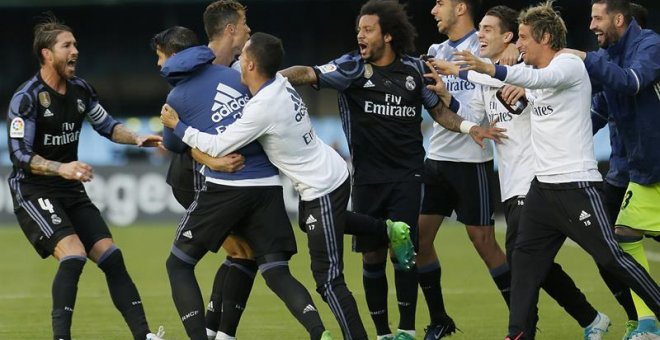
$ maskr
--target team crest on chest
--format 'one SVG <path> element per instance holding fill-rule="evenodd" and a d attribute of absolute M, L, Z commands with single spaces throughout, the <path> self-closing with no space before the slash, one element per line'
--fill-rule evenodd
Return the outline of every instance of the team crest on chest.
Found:
<path fill-rule="evenodd" d="M 371 64 L 366 63 L 365 65 L 364 76 L 364 77 L 368 79 L 372 77 L 373 73 L 373 68 Z"/>
<path fill-rule="evenodd" d="M 50 96 L 48 92 L 44 91 L 38 94 L 39 101 L 42 107 L 47 108 L 50 106 L 51 102 Z"/>
<path fill-rule="evenodd" d="M 84 113 L 86 107 L 82 100 L 81 99 L 77 99 L 77 108 L 79 113 Z"/>
<path fill-rule="evenodd" d="M 413 77 L 412 76 L 408 76 L 407 75 L 405 84 L 406 88 L 410 91 L 412 91 L 416 88 L 416 84 Z"/>

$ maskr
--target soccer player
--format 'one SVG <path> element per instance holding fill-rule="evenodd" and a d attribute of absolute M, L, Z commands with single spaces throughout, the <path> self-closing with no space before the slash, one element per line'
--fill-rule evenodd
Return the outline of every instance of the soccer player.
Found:
<path fill-rule="evenodd" d="M 413 238 L 417 239 L 416 225 L 421 202 L 424 151 L 420 126 L 423 104 L 434 119 L 453 131 L 469 132 L 480 144 L 484 136 L 498 138 L 499 131 L 485 129 L 450 112 L 447 107 L 448 103 L 441 103 L 437 96 L 424 86 L 424 66 L 420 59 L 411 57 L 407 53 L 414 49 L 415 29 L 409 21 L 403 6 L 395 1 L 369 1 L 362 7 L 358 17 L 357 40 L 359 51 L 346 54 L 324 65 L 312 67 L 294 66 L 281 72 L 294 85 L 311 84 L 317 87 L 330 87 L 339 91 L 339 106 L 343 127 L 352 153 L 354 170 L 352 203 L 354 211 L 377 217 L 403 221 L 411 226 Z M 394 261 L 395 281 L 400 318 L 397 334 L 393 335 L 389 327 L 387 307 L 387 280 L 385 274 L 387 255 L 387 244 L 380 240 L 359 236 L 354 239 L 354 249 L 363 253 L 363 282 L 369 310 L 376 327 L 378 339 L 410 339 L 415 337 L 415 313 L 417 297 L 417 273 L 409 271 Z"/>
<path fill-rule="evenodd" d="M 259 141 L 270 160 L 287 176 L 291 179 L 300 195 L 299 212 L 299 223 L 307 235 L 313 275 L 316 281 L 317 290 L 329 305 L 341 328 L 345 339 L 368 339 L 367 334 L 359 315 L 355 301 L 343 278 L 343 238 L 347 214 L 346 209 L 350 195 L 349 174 L 346 163 L 337 152 L 317 138 L 311 124 L 306 106 L 299 95 L 282 75 L 276 75 L 281 66 L 284 51 L 280 40 L 272 35 L 257 33 L 250 38 L 241 55 L 241 80 L 254 95 L 244 109 L 240 118 L 220 134 L 215 135 L 201 132 L 179 121 L 177 113 L 166 105 L 161 115 L 161 120 L 189 145 L 213 156 L 222 156 L 253 141 Z M 389 222 L 380 231 L 387 230 L 394 248 L 408 245 L 408 255 L 415 256 L 409 237 L 409 229 L 405 224 Z M 375 225 L 374 220 L 365 225 Z"/>
<path fill-rule="evenodd" d="M 617 239 L 621 247 L 632 256 L 648 271 L 648 261 L 644 253 L 642 239 L 644 235 L 655 236 L 660 235 L 660 221 L 658 213 L 660 209 L 660 152 L 651 146 L 660 139 L 660 135 L 652 130 L 660 126 L 660 121 L 656 113 L 660 99 L 660 35 L 650 30 L 642 30 L 631 14 L 630 3 L 626 0 L 594 0 L 592 4 L 592 18 L 590 29 L 595 32 L 600 49 L 596 52 L 569 51 L 583 60 L 594 87 L 602 89 L 604 98 L 607 104 L 607 113 L 616 125 L 618 134 L 626 154 L 630 181 L 627 185 L 620 211 L 615 222 Z M 630 338 L 650 336 L 660 337 L 660 331 L 657 326 L 656 315 L 634 291 L 632 297 L 637 313 L 639 323 L 636 329 L 630 333 Z"/>
<path fill-rule="evenodd" d="M 447 314 L 442 296 L 441 279 L 441 266 L 434 247 L 434 240 L 445 216 L 451 216 L 452 212 L 456 212 L 457 220 L 465 225 L 467 233 L 475 249 L 486 265 L 494 282 L 508 306 L 510 286 L 510 269 L 504 253 L 495 239 L 492 198 L 494 175 L 492 150 L 490 144 L 481 148 L 464 135 L 447 130 L 438 124 L 434 124 L 425 163 L 427 177 L 424 186 L 424 196 L 419 218 L 420 247 L 417 259 L 420 286 L 426 299 L 432 325 L 427 327 L 426 339 L 437 339 L 455 332 L 455 323 Z M 478 2 L 473 0 L 437 0 L 431 11 L 440 33 L 449 36 L 447 41 L 429 46 L 428 57 L 451 61 L 453 52 L 467 50 L 479 55 L 479 42 L 473 21 Z M 466 104 L 478 89 L 472 82 L 453 76 L 443 76 L 442 80 L 448 90 L 458 102 Z M 459 114 L 463 118 L 480 123 L 474 117 L 474 113 L 466 106 Z M 512 49 L 517 54 L 516 48 L 511 45 L 503 55 L 502 61 Z"/>
<path fill-rule="evenodd" d="M 625 282 L 645 300 L 654 315 L 660 313 L 660 289 L 644 268 L 631 256 L 618 246 L 606 212 L 600 187 L 602 178 L 597 169 L 593 151 L 592 130 L 590 116 L 591 84 L 583 61 L 574 55 L 556 53 L 566 46 L 566 27 L 558 12 L 553 9 L 551 0 L 525 10 L 519 17 L 519 38 L 517 45 L 523 54 L 525 63 L 536 68 L 513 68 L 485 63 L 468 52 L 459 52 L 461 62 L 471 69 L 493 76 L 507 83 L 529 89 L 532 98 L 531 140 L 535 158 L 535 177 L 525 200 L 525 208 L 522 213 L 519 232 L 513 255 L 513 267 L 512 292 L 509 325 L 509 339 L 526 339 L 534 333 L 526 328 L 528 318 L 538 299 L 538 289 L 563 241 L 569 237 L 591 254 L 596 262 Z M 564 138 L 557 138 L 560 133 Z"/>
<path fill-rule="evenodd" d="M 230 235 L 223 244 L 226 251 L 238 257 L 228 256 L 219 268 L 215 276 L 211 298 L 207 307 L 206 320 L 207 334 L 210 340 L 234 336 L 251 290 L 257 270 L 255 261 L 250 256 L 251 250 L 244 240 L 235 235 Z M 218 158 L 211 157 L 195 149 L 189 149 L 175 151 L 167 174 L 167 183 L 171 185 L 174 196 L 181 205 L 187 209 L 194 200 L 196 191 L 201 190 L 204 182 L 204 178 L 199 169 L 202 164 L 214 170 L 224 172 L 236 172 L 244 167 L 244 157 L 237 153 Z M 198 44 L 198 39 L 194 32 L 184 27 L 176 26 L 167 29 L 155 35 L 152 39 L 151 44 L 158 57 L 157 65 L 162 67 L 167 59 L 175 53 Z"/>
<path fill-rule="evenodd" d="M 52 324 L 53 338 L 57 340 L 70 340 L 72 319 L 75 303 L 78 282 L 87 258 L 95 262 L 105 275 L 112 300 L 128 325 L 135 340 L 162 339 L 150 331 L 138 291 L 127 271 L 121 250 L 114 243 L 109 229 L 98 210 L 90 200 L 82 183 L 93 180 L 92 166 L 78 160 L 77 151 L 83 120 L 88 119 L 97 132 L 115 143 L 136 145 L 142 147 L 155 146 L 162 140 L 157 136 L 137 136 L 107 113 L 100 104 L 95 89 L 84 80 L 75 76 L 79 53 L 72 29 L 51 16 L 34 27 L 33 50 L 41 65 L 38 73 L 20 86 L 13 96 L 8 111 L 9 147 L 13 170 L 8 180 L 18 221 L 27 238 L 42 258 L 53 256 L 59 263 L 52 287 Z"/>
<path fill-rule="evenodd" d="M 508 263 L 511 263 L 511 257 L 520 225 L 520 217 L 525 205 L 525 198 L 534 175 L 534 156 L 531 144 L 530 114 L 532 109 L 530 104 L 518 111 L 511 111 L 512 104 L 506 101 L 507 93 L 516 92 L 524 95 L 524 90 L 519 88 L 503 87 L 503 82 L 474 72 L 460 72 L 458 65 L 439 60 L 434 60 L 431 70 L 439 70 L 456 77 L 467 78 L 477 85 L 477 90 L 466 105 L 461 105 L 458 114 L 467 107 L 474 115 L 487 117 L 490 123 L 506 129 L 508 138 L 501 144 L 496 145 L 498 156 L 498 171 L 500 182 L 501 199 L 504 204 L 507 229 L 505 246 Z M 585 338 L 596 339 L 602 337 L 602 331 L 610 322 L 608 317 L 597 312 L 587 301 L 585 297 L 572 280 L 557 263 L 553 263 L 540 286 L 565 309 L 585 330 Z M 479 25 L 480 57 L 487 58 L 494 64 L 499 64 L 500 57 L 507 47 L 514 44 L 517 39 L 517 20 L 518 12 L 506 6 L 496 6 L 487 10 Z M 534 314 L 528 329 L 535 331 L 537 318 Z M 498 97 L 498 91 L 502 91 L 500 98 L 505 99 L 505 104 Z M 517 68 L 525 65 L 518 63 Z M 514 105 L 517 98 L 513 97 Z"/>
<path fill-rule="evenodd" d="M 221 173 L 208 168 L 204 168 L 205 182 L 203 189 L 197 192 L 195 199 L 182 219 L 176 234 L 171 253 L 166 264 L 172 290 L 173 299 L 188 335 L 192 340 L 207 340 L 203 314 L 203 302 L 194 271 L 196 263 L 209 251 L 216 252 L 228 234 L 232 232 L 246 239 L 251 246 L 263 277 L 269 287 L 284 301 L 291 312 L 307 330 L 312 340 L 331 339 L 323 324 L 308 292 L 290 273 L 287 260 L 296 252 L 295 238 L 284 207 L 282 189 L 277 170 L 271 163 L 258 143 L 253 142 L 238 150 L 245 158 L 245 168 L 233 173 Z M 248 89 L 240 83 L 240 73 L 225 66 L 210 64 L 216 57 L 207 46 L 195 46 L 176 53 L 165 62 L 160 72 L 174 87 L 168 96 L 167 102 L 181 113 L 182 120 L 203 131 L 219 133 L 237 121 L 249 98 Z M 186 145 L 174 135 L 165 130 L 163 143 L 171 150 L 185 149 Z"/>

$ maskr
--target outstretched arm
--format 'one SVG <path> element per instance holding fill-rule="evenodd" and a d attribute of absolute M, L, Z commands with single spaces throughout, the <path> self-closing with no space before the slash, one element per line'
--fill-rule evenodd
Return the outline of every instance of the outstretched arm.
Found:
<path fill-rule="evenodd" d="M 428 111 L 434 120 L 439 124 L 449 130 L 470 135 L 476 143 L 485 148 L 484 139 L 487 138 L 491 139 L 497 143 L 501 143 L 501 139 L 508 138 L 504 133 L 506 129 L 495 127 L 484 128 L 473 122 L 465 120 L 450 110 L 450 108 L 444 105 L 440 104 Z"/>
<path fill-rule="evenodd" d="M 155 135 L 138 136 L 127 128 L 126 129 L 125 125 L 120 123 L 120 124 L 115 125 L 112 132 L 111 139 L 113 142 L 121 144 L 131 144 L 136 145 L 140 147 L 154 147 L 158 146 L 161 141 L 162 143 L 162 137 Z"/>
<path fill-rule="evenodd" d="M 286 77 L 291 84 L 295 86 L 306 85 L 311 85 L 316 84 L 318 80 L 315 72 L 313 68 L 308 66 L 293 66 L 278 72 L 283 76 Z"/>

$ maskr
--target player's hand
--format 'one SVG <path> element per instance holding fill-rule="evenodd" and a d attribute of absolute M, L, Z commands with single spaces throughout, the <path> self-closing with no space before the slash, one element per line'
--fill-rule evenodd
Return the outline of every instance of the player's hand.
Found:
<path fill-rule="evenodd" d="M 430 69 L 431 73 L 425 73 L 423 77 L 431 79 L 436 83 L 425 85 L 429 90 L 434 91 L 438 95 L 445 106 L 449 106 L 451 99 L 451 94 L 447 90 L 444 83 L 440 77 L 438 73 L 432 66 L 429 61 L 426 62 Z"/>
<path fill-rule="evenodd" d="M 76 180 L 82 182 L 89 182 L 93 177 L 93 170 L 91 166 L 85 163 L 78 161 L 72 161 L 74 162 L 64 163 L 58 168 L 58 174 L 62 177 L 66 179 L 72 180 Z"/>
<path fill-rule="evenodd" d="M 485 148 L 485 144 L 484 139 L 492 139 L 495 143 L 502 144 L 502 139 L 509 138 L 503 132 L 507 129 L 497 127 L 493 125 L 487 128 L 477 125 L 470 129 L 469 133 L 473 140 L 483 148 Z"/>
<path fill-rule="evenodd" d="M 159 147 L 162 143 L 162 137 L 157 135 L 147 135 L 145 136 L 137 136 L 136 139 L 135 144 L 139 147 Z"/>
<path fill-rule="evenodd" d="M 502 65 L 507 65 L 509 66 L 514 65 L 518 62 L 520 54 L 519 51 L 515 45 L 516 44 L 509 44 L 502 53 L 502 54 L 499 59 L 499 63 Z"/>
<path fill-rule="evenodd" d="M 161 121 L 165 127 L 171 128 L 175 128 L 179 121 L 179 117 L 177 112 L 168 104 L 164 104 L 161 110 L 161 114 L 160 117 Z"/>
<path fill-rule="evenodd" d="M 564 54 L 572 54 L 577 56 L 583 60 L 585 60 L 586 56 L 586 52 L 585 52 L 578 50 L 566 48 L 563 48 L 556 53 L 557 55 Z"/>
<path fill-rule="evenodd" d="M 228 173 L 232 173 L 240 170 L 244 168 L 245 157 L 238 153 L 232 153 L 222 157 L 213 157 L 200 151 L 199 149 L 194 148 L 191 150 L 191 154 L 194 159 L 200 163 L 205 165 L 211 169 L 216 171 Z"/>
<path fill-rule="evenodd" d="M 485 62 L 480 58 L 475 56 L 469 51 L 465 50 L 465 51 L 454 52 L 454 59 L 457 64 L 462 66 L 462 70 L 471 70 L 492 76 L 496 75 L 495 74 L 495 65 Z"/>
<path fill-rule="evenodd" d="M 507 103 L 512 106 L 516 104 L 517 101 L 521 98 L 525 96 L 525 89 L 523 88 L 511 85 L 506 85 L 502 87 L 502 92 L 501 90 L 502 97 L 505 101 Z"/>
<path fill-rule="evenodd" d="M 451 75 L 458 76 L 460 69 L 459 65 L 445 60 L 429 58 L 427 62 L 428 67 L 436 71 L 440 74 L 445 75 Z"/>

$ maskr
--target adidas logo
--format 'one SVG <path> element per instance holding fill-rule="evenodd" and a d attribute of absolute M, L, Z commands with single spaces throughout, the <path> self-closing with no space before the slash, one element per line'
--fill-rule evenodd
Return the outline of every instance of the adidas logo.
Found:
<path fill-rule="evenodd" d="M 208 305 L 207 306 L 207 310 L 211 312 L 215 312 L 214 304 L 213 301 L 209 301 Z"/>
<path fill-rule="evenodd" d="M 583 221 L 591 217 L 591 215 L 583 210 L 582 210 L 580 214 L 579 219 L 581 221 Z"/>
<path fill-rule="evenodd" d="M 317 312 L 316 308 L 313 305 L 309 304 L 303 309 L 302 314 L 304 314 L 308 312 Z"/>
<path fill-rule="evenodd" d="M 46 109 L 43 115 L 43 117 L 51 117 L 55 115 L 48 109 Z"/>
<path fill-rule="evenodd" d="M 314 216 L 310 214 L 307 219 L 306 222 L 306 224 L 310 224 L 315 223 L 318 221 L 313 217 Z"/>
<path fill-rule="evenodd" d="M 363 86 L 363 88 L 368 88 L 375 87 L 375 85 L 370 81 L 372 80 L 367 80 Z"/>
<path fill-rule="evenodd" d="M 188 230 L 184 232 L 183 233 L 182 235 L 187 238 L 192 239 L 193 237 L 192 232 L 189 230 Z"/>
<path fill-rule="evenodd" d="M 212 120 L 216 123 L 233 113 L 241 110 L 248 102 L 248 96 L 239 92 L 233 88 L 221 83 L 219 83 L 216 89 L 217 91 L 212 108 Z"/>

